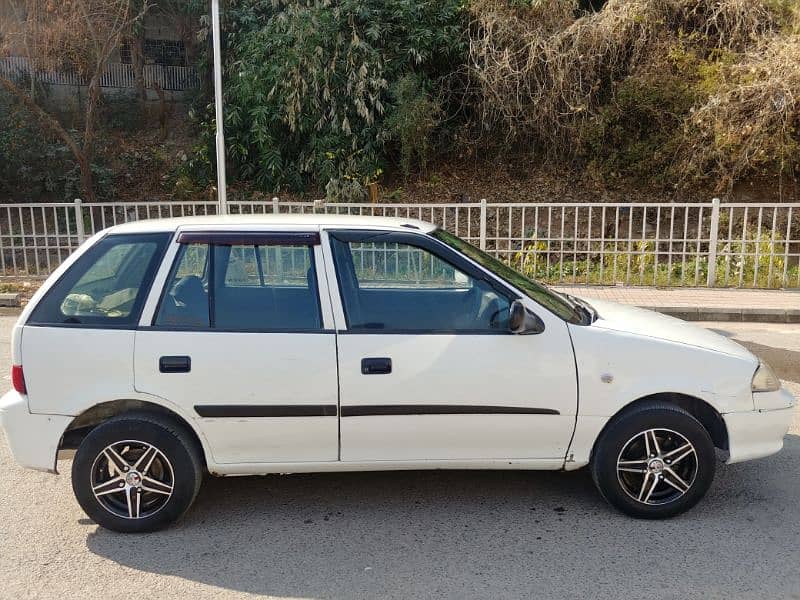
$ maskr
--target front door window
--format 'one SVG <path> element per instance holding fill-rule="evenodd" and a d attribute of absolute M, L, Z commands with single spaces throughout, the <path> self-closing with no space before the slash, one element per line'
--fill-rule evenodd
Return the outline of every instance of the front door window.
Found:
<path fill-rule="evenodd" d="M 507 332 L 510 299 L 484 280 L 469 275 L 430 250 L 408 243 L 388 242 L 372 240 L 358 241 L 342 241 L 334 237 L 333 248 L 349 331 L 371 330 L 425 332 Z"/>

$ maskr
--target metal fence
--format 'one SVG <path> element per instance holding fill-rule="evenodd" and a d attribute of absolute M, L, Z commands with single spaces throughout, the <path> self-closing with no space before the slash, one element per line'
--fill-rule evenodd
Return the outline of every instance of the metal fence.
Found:
<path fill-rule="evenodd" d="M 718 200 L 702 203 L 470 203 L 398 204 L 299 202 L 281 202 L 276 199 L 265 202 L 229 202 L 229 214 L 314 213 L 385 216 L 419 219 L 435 223 L 501 259 L 531 277 L 551 283 L 788 288 L 800 288 L 800 203 L 722 203 Z M 0 276 L 45 277 L 88 236 L 111 225 L 145 219 L 218 214 L 217 202 L 123 203 L 83 203 L 76 199 L 75 203 L 0 205 Z"/>
<path fill-rule="evenodd" d="M 180 91 L 198 88 L 200 84 L 200 75 L 195 67 L 169 66 L 154 64 L 148 64 L 143 66 L 142 76 L 146 87 L 151 88 L 157 83 L 164 91 Z M 109 63 L 101 77 L 100 82 L 101 87 L 112 88 L 133 88 L 135 84 L 135 77 L 133 65 L 125 63 Z M 84 86 L 88 84 L 85 78 L 76 72 L 66 71 L 49 71 L 35 70 L 35 77 L 43 83 L 53 85 L 63 85 Z M 0 74 L 13 78 L 31 77 L 31 62 L 25 57 L 11 56 L 9 57 L 0 57 Z"/>

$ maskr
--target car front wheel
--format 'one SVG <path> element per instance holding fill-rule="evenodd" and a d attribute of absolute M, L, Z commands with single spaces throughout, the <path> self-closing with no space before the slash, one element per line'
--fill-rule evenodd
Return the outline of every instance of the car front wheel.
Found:
<path fill-rule="evenodd" d="M 77 500 L 87 515 L 102 527 L 119 532 L 146 532 L 163 528 L 178 519 L 191 505 L 199 491 L 203 470 L 198 450 L 190 435 L 181 427 L 156 415 L 134 413 L 115 417 L 95 427 L 82 442 L 76 453 L 72 471 L 72 486 Z"/>
<path fill-rule="evenodd" d="M 597 443 L 591 465 L 592 476 L 600 492 L 608 502 L 623 512 L 635 517 L 655 519 L 672 517 L 691 508 L 705 495 L 714 478 L 716 460 L 713 442 L 703 425 L 688 412 L 676 406 L 662 403 L 644 404 L 623 414 L 612 422 L 603 433 Z"/>

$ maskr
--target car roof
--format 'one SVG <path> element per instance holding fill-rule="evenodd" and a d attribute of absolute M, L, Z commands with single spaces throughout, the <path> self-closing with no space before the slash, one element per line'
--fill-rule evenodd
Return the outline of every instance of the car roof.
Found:
<path fill-rule="evenodd" d="M 264 214 L 260 215 L 215 215 L 141 220 L 113 226 L 106 231 L 110 233 L 142 233 L 172 231 L 179 229 L 254 227 L 260 229 L 271 226 L 276 226 L 282 229 L 298 229 L 343 228 L 405 230 L 414 229 L 427 233 L 437 229 L 436 225 L 413 218 L 341 215 L 333 214 Z"/>

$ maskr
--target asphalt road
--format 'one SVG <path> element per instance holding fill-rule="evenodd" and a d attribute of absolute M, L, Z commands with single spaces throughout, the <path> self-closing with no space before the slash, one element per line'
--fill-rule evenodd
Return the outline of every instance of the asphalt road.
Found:
<path fill-rule="evenodd" d="M 0 439 L 0 598 L 152 598 L 219 599 L 267 596 L 322 599 L 379 598 L 800 598 L 800 418 L 796 418 L 782 453 L 763 460 L 718 469 L 717 478 L 706 499 L 690 513 L 666 522 L 634 521 L 611 510 L 596 493 L 587 472 L 428 472 L 300 475 L 226 479 L 208 478 L 193 509 L 176 527 L 156 534 L 126 536 L 103 531 L 86 518 L 73 498 L 69 483 L 69 462 L 60 463 L 60 477 L 21 469 L 12 461 L 4 439 Z M 724 331 L 770 361 L 796 394 L 800 394 L 800 325 L 723 324 L 706 325 Z M 8 337 L 13 318 L 0 316 L 0 372 L 8 373 Z"/>

